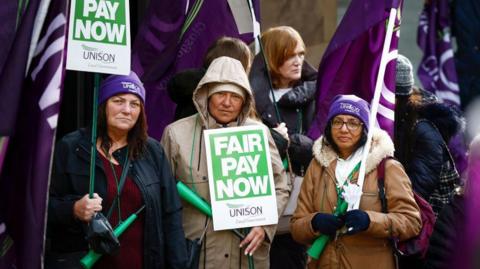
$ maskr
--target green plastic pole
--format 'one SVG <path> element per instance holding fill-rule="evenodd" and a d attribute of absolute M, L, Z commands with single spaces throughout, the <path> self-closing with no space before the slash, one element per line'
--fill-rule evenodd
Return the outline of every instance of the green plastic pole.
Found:
<path fill-rule="evenodd" d="M 204 200 L 200 197 L 181 181 L 178 181 L 176 185 L 179 193 L 180 197 L 188 202 L 197 208 L 201 212 L 209 217 L 212 217 L 212 210 L 210 205 Z"/>
<path fill-rule="evenodd" d="M 121 223 L 115 228 L 113 232 L 114 234 L 117 238 L 121 236 L 128 227 L 137 219 L 139 212 L 143 210 L 145 206 L 141 208 L 135 213 L 129 216 L 126 220 Z M 86 269 L 90 269 L 98 260 L 102 255 L 97 253 L 92 250 L 90 250 L 80 261 L 82 267 Z"/>
<path fill-rule="evenodd" d="M 288 159 L 286 158 L 282 160 L 282 162 L 284 169 L 288 169 Z"/>
<path fill-rule="evenodd" d="M 322 235 L 318 237 L 307 251 L 307 253 L 310 257 L 314 259 L 318 259 L 322 253 L 324 249 L 330 238 L 326 235 Z M 336 216 L 342 215 L 346 212 L 348 205 L 343 199 L 340 204 L 337 208 L 334 214 Z"/>
<path fill-rule="evenodd" d="M 93 103 L 92 122 L 91 145 L 90 173 L 89 192 L 89 198 L 92 200 L 94 191 L 95 173 L 96 148 L 97 128 L 98 103 L 98 94 L 100 82 L 100 75 L 95 73 L 94 78 L 94 82 Z"/>

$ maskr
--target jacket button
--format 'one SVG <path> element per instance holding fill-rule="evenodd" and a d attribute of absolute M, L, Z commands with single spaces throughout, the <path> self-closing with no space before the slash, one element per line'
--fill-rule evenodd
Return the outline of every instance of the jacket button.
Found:
<path fill-rule="evenodd" d="M 203 180 L 207 180 L 207 176 L 203 176 L 202 178 Z"/>
<path fill-rule="evenodd" d="M 229 257 L 229 254 L 225 254 L 224 257 L 227 258 Z"/>

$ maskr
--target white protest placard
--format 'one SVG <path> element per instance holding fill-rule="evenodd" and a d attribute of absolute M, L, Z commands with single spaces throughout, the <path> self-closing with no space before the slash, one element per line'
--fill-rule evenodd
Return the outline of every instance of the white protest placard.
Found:
<path fill-rule="evenodd" d="M 208 174 L 214 230 L 221 230 L 277 224 L 278 220 L 276 197 L 268 140 L 265 127 L 260 125 L 237 127 L 204 130 L 206 149 Z"/>
<path fill-rule="evenodd" d="M 70 14 L 66 68 L 70 70 L 125 75 L 129 74 L 131 67 L 131 63 L 129 7 L 129 0 L 71 0 Z"/>

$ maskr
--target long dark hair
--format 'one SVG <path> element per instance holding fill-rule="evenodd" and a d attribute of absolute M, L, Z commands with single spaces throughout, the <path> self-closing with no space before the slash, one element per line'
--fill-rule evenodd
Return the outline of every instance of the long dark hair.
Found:
<path fill-rule="evenodd" d="M 332 135 L 332 126 L 333 116 L 327 123 L 327 124 L 324 131 L 324 138 L 328 145 L 330 145 L 334 151 L 338 154 L 340 153 L 338 146 L 334 141 Z M 368 134 L 366 130 L 367 129 L 362 126 L 362 134 L 360 139 L 356 146 L 355 150 L 362 146 L 366 143 Z"/>
<path fill-rule="evenodd" d="M 146 147 L 146 142 L 148 137 L 147 132 L 147 128 L 146 117 L 144 108 L 144 104 L 140 101 L 140 112 L 137 121 L 133 127 L 128 133 L 127 139 L 129 156 L 127 156 L 131 159 L 136 159 L 140 157 L 145 151 Z M 106 107 L 108 100 L 98 107 L 97 138 L 101 139 L 100 147 L 106 154 L 109 158 L 109 150 L 111 146 L 111 140 L 108 134 L 108 130 L 106 112 Z"/>

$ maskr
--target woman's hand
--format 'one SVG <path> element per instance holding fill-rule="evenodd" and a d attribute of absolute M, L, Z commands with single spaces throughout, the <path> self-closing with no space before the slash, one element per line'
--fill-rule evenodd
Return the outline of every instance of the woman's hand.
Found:
<path fill-rule="evenodd" d="M 265 230 L 261 227 L 253 227 L 245 238 L 240 244 L 240 248 L 248 244 L 248 245 L 245 250 L 245 255 L 249 255 L 252 256 L 256 250 L 261 244 L 264 241 L 265 237 Z"/>
<path fill-rule="evenodd" d="M 79 200 L 74 203 L 73 212 L 75 217 L 82 221 L 86 222 L 90 221 L 95 213 L 102 210 L 102 205 L 101 207 L 102 199 L 97 193 L 94 193 L 92 199 L 89 198 L 89 193 L 84 196 Z"/>
<path fill-rule="evenodd" d="M 280 134 L 288 141 L 289 141 L 288 130 L 288 128 L 287 128 L 285 123 L 283 122 L 281 123 L 276 127 L 274 128 L 273 129 Z"/>
<path fill-rule="evenodd" d="M 344 217 L 345 221 L 345 225 L 347 228 L 347 234 L 352 235 L 362 231 L 364 231 L 368 229 L 370 223 L 370 219 L 368 214 L 364 211 L 360 210 L 351 210 L 346 213 Z"/>
<path fill-rule="evenodd" d="M 339 218 L 336 216 L 332 214 L 322 213 L 318 213 L 312 218 L 311 223 L 312 227 L 314 230 L 326 235 L 332 236 L 335 235 L 336 231 L 341 228 L 344 224 L 344 223 L 341 218 Z"/>

